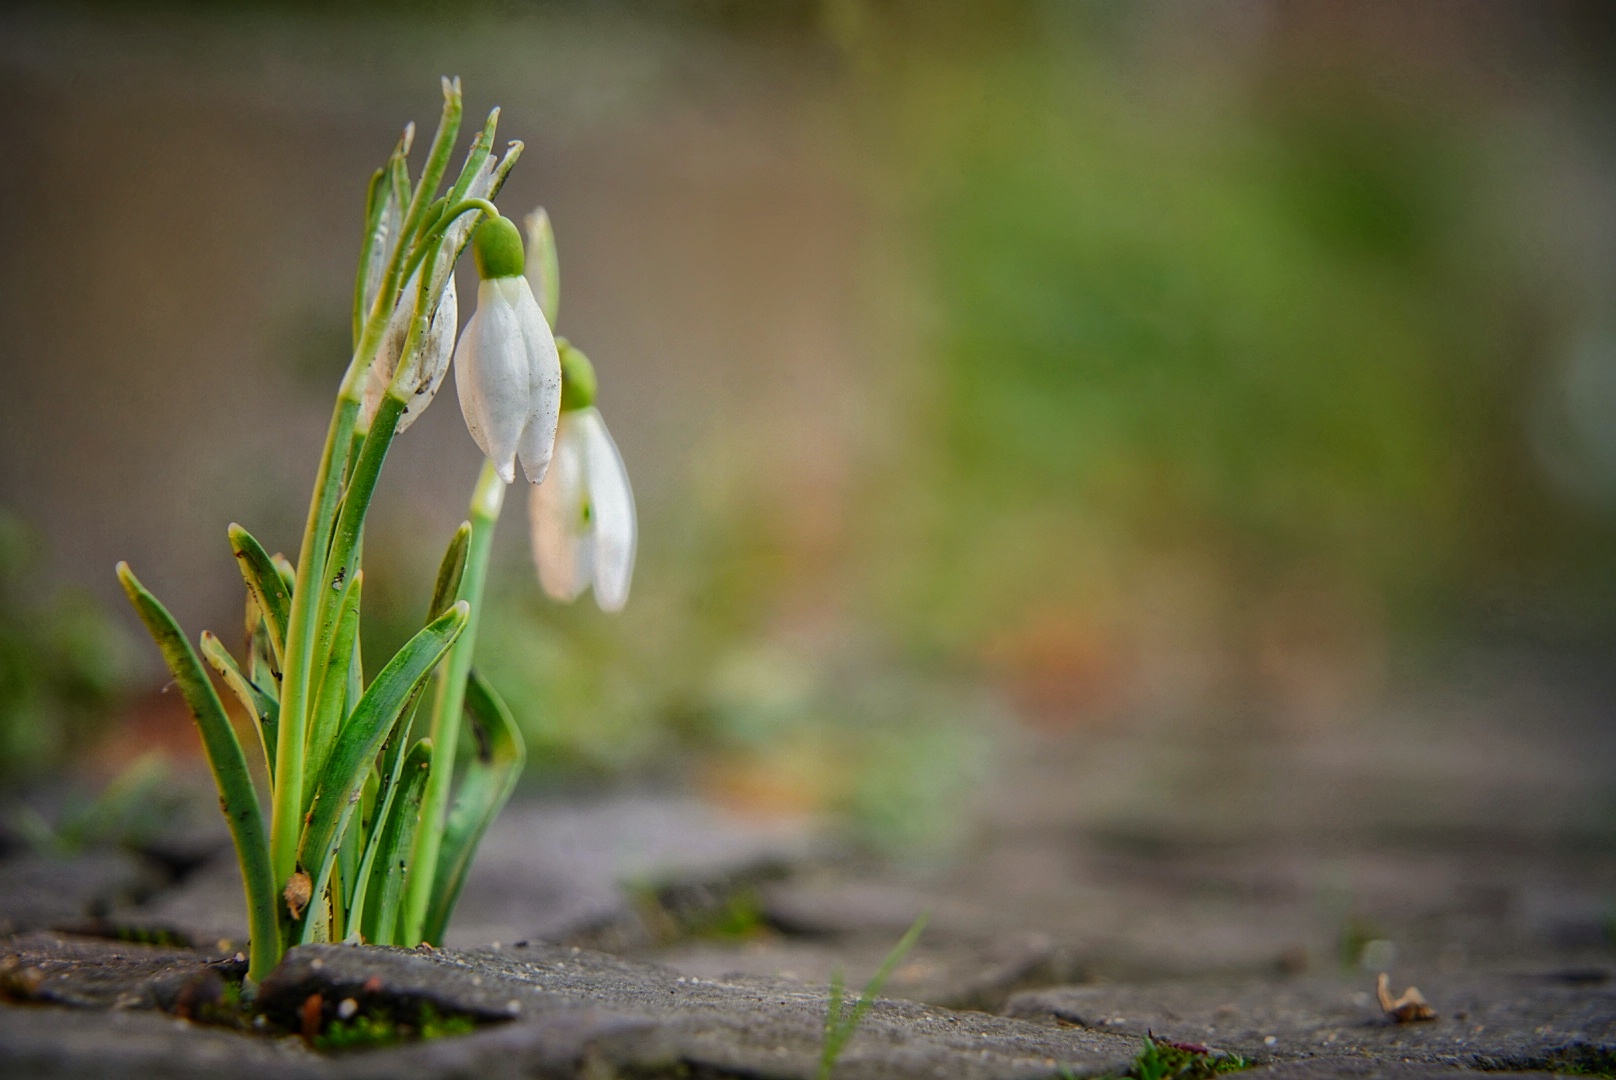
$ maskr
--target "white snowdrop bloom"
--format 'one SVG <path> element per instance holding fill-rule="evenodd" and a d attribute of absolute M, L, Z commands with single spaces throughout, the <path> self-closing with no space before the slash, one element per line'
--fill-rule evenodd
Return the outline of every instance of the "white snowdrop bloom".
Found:
<path fill-rule="evenodd" d="M 472 243 L 480 277 L 477 308 L 460 337 L 454 356 L 457 390 L 468 431 L 506 483 L 513 481 L 518 458 L 530 483 L 543 481 L 553 451 L 561 393 L 561 372 L 556 343 L 523 272 L 521 238 L 513 224 L 501 217 L 486 219 L 477 229 Z"/>
<path fill-rule="evenodd" d="M 436 394 L 449 368 L 458 316 L 458 299 L 453 277 L 446 281 L 442 295 L 417 348 L 407 360 L 400 384 L 408 395 L 408 403 L 397 425 L 397 432 L 402 433 L 422 414 Z M 398 367 L 411 324 L 414 320 L 418 281 L 417 275 L 412 277 L 390 319 L 379 351 L 369 370 L 358 425 L 359 430 L 367 430 Z"/>
<path fill-rule="evenodd" d="M 616 612 L 626 604 L 635 558 L 637 528 L 633 495 L 622 459 L 597 409 L 592 406 L 566 411 L 560 417 L 553 463 L 547 480 L 531 489 L 530 509 L 533 552 L 542 588 L 553 598 L 570 603 L 592 584 L 597 604 L 603 611 Z"/>

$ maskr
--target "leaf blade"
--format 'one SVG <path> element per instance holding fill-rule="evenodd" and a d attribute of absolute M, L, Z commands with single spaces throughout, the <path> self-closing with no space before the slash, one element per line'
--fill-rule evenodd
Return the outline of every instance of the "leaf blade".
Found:
<path fill-rule="evenodd" d="M 363 779 L 379 747 L 466 624 L 470 606 L 461 601 L 410 639 L 382 670 L 356 706 L 330 754 L 315 790 L 297 852 L 297 863 L 309 871 L 318 868 L 314 886 L 317 897 L 326 884 L 341 832 L 351 815 Z"/>
<path fill-rule="evenodd" d="M 197 724 L 220 795 L 222 808 L 234 841 L 246 891 L 252 956 L 248 977 L 261 982 L 280 958 L 281 942 L 268 841 L 261 808 L 239 740 L 199 659 L 170 613 L 137 579 L 127 563 L 120 562 L 116 569 L 121 584 L 162 653 Z"/>
<path fill-rule="evenodd" d="M 283 670 L 288 616 L 291 605 L 291 595 L 273 559 L 256 539 L 242 526 L 232 523 L 228 530 L 230 545 L 247 588 L 257 603 L 267 630 L 273 655 L 279 670 Z"/>

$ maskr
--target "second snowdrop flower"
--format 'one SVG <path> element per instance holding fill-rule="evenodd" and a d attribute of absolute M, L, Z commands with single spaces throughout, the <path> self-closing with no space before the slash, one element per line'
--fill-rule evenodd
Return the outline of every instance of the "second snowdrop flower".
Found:
<path fill-rule="evenodd" d="M 513 481 L 518 458 L 529 481 L 536 484 L 544 479 L 554 447 L 561 394 L 561 369 L 555 339 L 525 276 L 521 236 L 513 223 L 501 216 L 480 223 L 473 238 L 473 251 L 480 278 L 476 309 L 461 335 L 455 351 L 456 386 L 468 431 L 506 483 Z"/>
<path fill-rule="evenodd" d="M 635 557 L 637 526 L 633 495 L 622 459 L 594 403 L 596 381 L 592 366 L 580 351 L 563 342 L 564 398 L 551 479 L 531 489 L 530 509 L 533 552 L 542 588 L 554 599 L 570 603 L 591 585 L 600 609 L 616 613 L 627 601 Z"/>

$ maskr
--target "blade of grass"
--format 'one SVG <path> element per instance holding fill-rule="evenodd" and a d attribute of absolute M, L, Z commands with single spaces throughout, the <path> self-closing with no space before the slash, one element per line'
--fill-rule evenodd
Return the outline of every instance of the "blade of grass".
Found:
<path fill-rule="evenodd" d="M 850 1010 L 843 1010 L 844 998 L 839 971 L 833 975 L 828 1004 L 824 1042 L 817 1080 L 829 1080 L 837 1060 L 851 1039 L 897 965 L 919 939 L 929 919 L 929 912 L 923 912 L 889 952 Z"/>
<path fill-rule="evenodd" d="M 160 649 L 197 724 L 220 795 L 221 806 L 234 840 L 247 898 L 251 955 L 248 978 L 260 982 L 280 959 L 281 949 L 274 885 L 262 812 L 239 740 L 201 663 L 172 616 L 160 602 L 140 584 L 127 563 L 120 562 L 116 570 L 122 586 Z"/>

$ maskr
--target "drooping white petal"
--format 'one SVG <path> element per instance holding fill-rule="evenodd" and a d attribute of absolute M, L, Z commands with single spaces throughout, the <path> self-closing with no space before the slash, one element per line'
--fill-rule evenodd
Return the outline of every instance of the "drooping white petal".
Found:
<path fill-rule="evenodd" d="M 541 586 L 552 599 L 571 603 L 582 593 L 592 577 L 591 538 L 588 517 L 588 502 L 584 471 L 585 459 L 572 413 L 561 418 L 557 433 L 555 452 L 545 482 L 530 487 L 530 529 L 533 555 Z"/>
<path fill-rule="evenodd" d="M 396 429 L 402 433 L 422 414 L 437 392 L 447 371 L 454 341 L 453 332 L 458 319 L 458 299 L 453 279 L 449 281 L 414 352 L 408 357 L 401 357 L 414 316 L 415 280 L 413 277 L 386 329 L 381 346 L 368 374 L 360 421 L 361 430 L 368 427 L 402 359 L 405 370 L 398 376 L 401 386 L 409 395 L 408 403 Z"/>
<path fill-rule="evenodd" d="M 532 413 L 528 350 L 521 338 L 517 314 L 508 294 L 508 283 L 522 279 L 494 279 L 480 282 L 477 309 L 462 333 L 455 352 L 456 387 L 469 433 L 507 484 L 514 480 L 518 442 Z"/>
<path fill-rule="evenodd" d="M 403 432 L 422 414 L 438 392 L 449 368 L 458 320 L 458 295 L 453 277 L 448 280 L 430 320 L 417 358 L 405 376 L 410 378 L 411 397 L 398 425 L 398 431 Z"/>
<path fill-rule="evenodd" d="M 581 445 L 590 511 L 589 520 L 593 541 L 591 556 L 596 601 L 603 611 L 614 612 L 622 609 L 628 597 L 636 551 L 637 526 L 633 494 L 621 456 L 598 411 L 591 406 L 569 415 L 569 427 L 576 428 Z"/>
<path fill-rule="evenodd" d="M 408 403 L 396 430 L 402 433 L 423 413 L 436 394 L 448 370 L 454 342 L 454 329 L 458 320 L 458 301 L 455 282 L 450 278 L 414 355 L 404 359 L 405 369 L 400 377 L 402 386 L 409 394 Z M 360 430 L 368 429 L 399 364 L 413 318 L 418 277 L 413 275 L 388 325 L 381 346 L 368 374 L 359 423 Z"/>
<path fill-rule="evenodd" d="M 527 355 L 528 371 L 529 413 L 519 441 L 518 452 L 527 479 L 532 483 L 539 483 L 544 479 L 555 443 L 560 404 L 561 372 L 558 350 L 552 333 L 525 277 L 499 279 L 506 283 Z"/>

